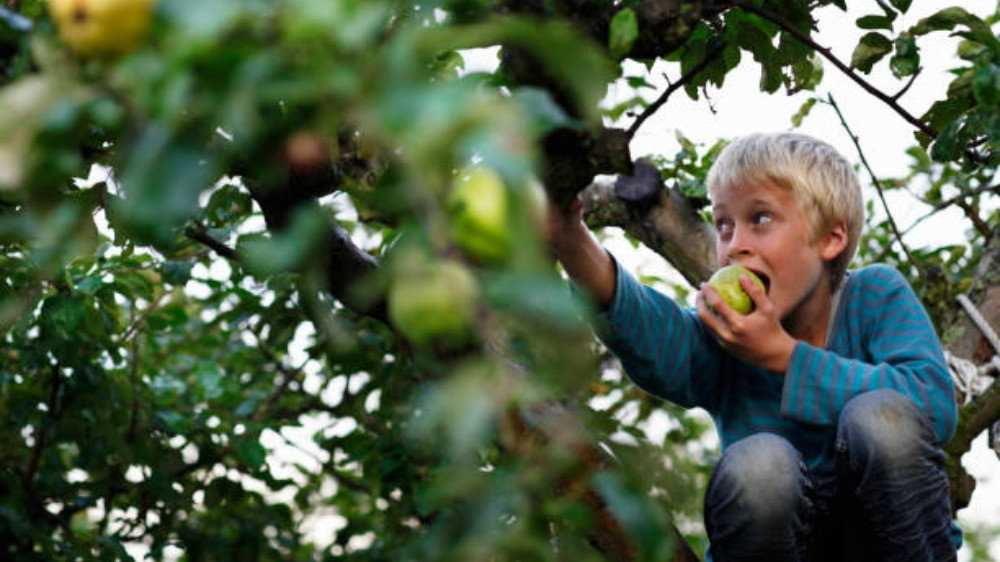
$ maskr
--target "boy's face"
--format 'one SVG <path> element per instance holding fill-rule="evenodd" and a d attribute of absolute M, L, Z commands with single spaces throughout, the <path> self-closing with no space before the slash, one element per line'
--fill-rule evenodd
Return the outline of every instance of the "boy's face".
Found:
<path fill-rule="evenodd" d="M 713 204 L 712 211 L 718 238 L 718 254 L 721 265 L 738 263 L 757 273 L 766 284 L 768 297 L 777 309 L 779 317 L 784 320 L 797 311 L 808 309 L 805 305 L 829 287 L 826 262 L 833 259 L 843 249 L 846 242 L 846 228 L 838 227 L 814 241 L 811 234 L 811 226 L 790 191 L 770 182 L 718 187 L 712 193 Z"/>

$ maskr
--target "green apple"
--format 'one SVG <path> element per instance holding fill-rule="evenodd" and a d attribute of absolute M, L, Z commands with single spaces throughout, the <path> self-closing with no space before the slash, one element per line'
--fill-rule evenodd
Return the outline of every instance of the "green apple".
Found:
<path fill-rule="evenodd" d="M 99 57 L 122 55 L 135 49 L 146 37 L 152 16 L 155 0 L 49 0 L 48 9 L 58 29 L 60 36 L 71 49 L 84 56 Z"/>
<path fill-rule="evenodd" d="M 400 332 L 416 344 L 460 345 L 469 340 L 476 314 L 479 290 L 476 280 L 470 271 L 457 262 L 446 261 L 427 264 L 400 276 L 391 285 L 388 294 L 388 311 L 391 322 Z"/>
<path fill-rule="evenodd" d="M 752 300 L 740 284 L 739 278 L 745 274 L 765 291 L 765 285 L 759 277 L 747 268 L 735 264 L 721 267 L 709 279 L 708 283 L 733 310 L 741 314 L 745 315 L 752 311 L 754 305 Z"/>
<path fill-rule="evenodd" d="M 468 255 L 479 260 L 489 262 L 503 262 L 509 257 L 512 250 L 508 221 L 510 210 L 509 194 L 501 177 L 493 170 L 487 167 L 476 167 L 459 174 L 452 186 L 448 204 L 453 238 L 462 251 Z"/>

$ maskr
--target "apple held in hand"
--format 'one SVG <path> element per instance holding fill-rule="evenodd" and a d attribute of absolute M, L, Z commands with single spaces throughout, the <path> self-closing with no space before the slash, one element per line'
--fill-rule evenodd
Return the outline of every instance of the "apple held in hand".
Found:
<path fill-rule="evenodd" d="M 146 37 L 152 15 L 154 0 L 49 0 L 49 11 L 57 26 L 61 38 L 75 51 L 83 56 L 100 57 L 120 55 L 134 50 Z"/>
<path fill-rule="evenodd" d="M 746 315 L 752 311 L 754 307 L 753 301 L 740 285 L 739 277 L 746 275 L 764 290 L 766 290 L 765 284 L 758 276 L 748 269 L 739 265 L 728 265 L 717 270 L 709 279 L 708 283 L 732 309 L 740 314 Z"/>
<path fill-rule="evenodd" d="M 417 344 L 461 345 L 469 340 L 477 309 L 478 287 L 475 277 L 463 266 L 455 262 L 438 262 L 423 266 L 409 274 L 400 276 L 390 287 L 388 295 L 388 311 L 391 322 L 402 334 Z"/>

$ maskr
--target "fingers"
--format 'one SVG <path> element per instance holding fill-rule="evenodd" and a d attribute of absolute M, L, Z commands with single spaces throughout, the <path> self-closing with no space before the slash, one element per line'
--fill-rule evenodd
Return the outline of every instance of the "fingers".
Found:
<path fill-rule="evenodd" d="M 725 321 L 727 324 L 731 324 L 734 319 L 740 316 L 737 312 L 732 309 L 724 299 L 707 283 L 703 283 L 698 296 L 702 298 L 708 310 L 709 315 Z"/>
<path fill-rule="evenodd" d="M 766 308 L 771 304 L 764 289 L 746 275 L 741 275 L 739 281 L 741 286 L 754 304 L 751 314 Z"/>
<path fill-rule="evenodd" d="M 696 305 L 698 309 L 699 317 L 723 345 L 730 344 L 743 337 L 748 332 L 748 323 L 755 321 L 748 316 L 735 311 L 709 284 L 703 282 L 701 289 L 696 298 Z M 766 296 L 757 286 L 757 299 L 754 303 L 760 303 L 760 306 L 766 306 L 770 304 Z M 748 278 L 747 283 L 754 284 Z M 757 312 L 759 308 L 750 313 Z"/>
<path fill-rule="evenodd" d="M 696 307 L 699 317 L 709 330 L 715 334 L 717 338 L 724 339 L 728 333 L 729 317 L 736 314 L 720 296 L 707 283 L 703 283 L 700 290 L 696 296 Z"/>

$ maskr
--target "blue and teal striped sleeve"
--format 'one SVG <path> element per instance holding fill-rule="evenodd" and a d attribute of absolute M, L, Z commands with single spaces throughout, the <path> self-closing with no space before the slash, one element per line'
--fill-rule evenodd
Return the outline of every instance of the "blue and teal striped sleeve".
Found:
<path fill-rule="evenodd" d="M 903 276 L 888 266 L 871 266 L 858 271 L 842 297 L 847 308 L 843 316 L 854 319 L 849 322 L 841 318 L 833 330 L 852 330 L 860 333 L 843 334 L 845 354 L 815 347 L 800 341 L 794 349 L 784 382 L 781 408 L 783 414 L 809 423 L 824 424 L 836 423 L 837 417 L 848 400 L 866 391 L 883 388 L 893 389 L 907 396 L 930 417 L 940 443 L 946 443 L 954 433 L 957 416 L 953 384 L 934 327 L 918 299 Z"/>
<path fill-rule="evenodd" d="M 685 407 L 703 407 L 712 411 L 720 391 L 718 383 L 722 353 L 717 344 L 706 331 L 694 310 L 679 307 L 673 300 L 652 288 L 641 284 L 615 261 L 616 273 L 616 285 L 612 304 L 602 313 L 598 333 L 602 340 L 621 362 L 625 371 L 635 384 L 647 392 Z"/>

